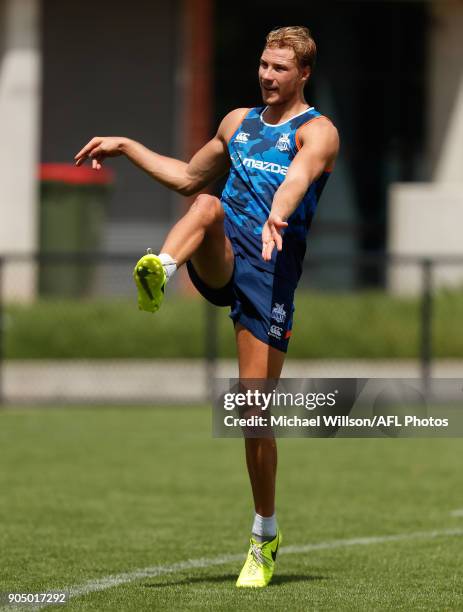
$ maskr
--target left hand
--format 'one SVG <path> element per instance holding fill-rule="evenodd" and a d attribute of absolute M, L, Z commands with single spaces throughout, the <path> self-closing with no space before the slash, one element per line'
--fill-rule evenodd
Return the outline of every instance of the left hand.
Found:
<path fill-rule="evenodd" d="M 282 251 L 283 233 L 284 228 L 288 226 L 287 222 L 283 220 L 280 216 L 274 213 L 270 213 L 269 217 L 263 227 L 262 234 L 262 244 L 263 242 L 262 255 L 264 261 L 270 261 L 274 247 L 276 246 L 278 251 Z"/>

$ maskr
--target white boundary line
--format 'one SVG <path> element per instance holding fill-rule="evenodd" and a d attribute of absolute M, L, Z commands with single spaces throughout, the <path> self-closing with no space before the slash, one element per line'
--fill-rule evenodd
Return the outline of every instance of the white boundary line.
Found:
<path fill-rule="evenodd" d="M 244 553 L 219 556 L 212 558 L 199 558 L 182 561 L 169 565 L 159 565 L 108 576 L 86 582 L 80 585 L 62 588 L 55 588 L 47 589 L 51 592 L 69 592 L 70 599 L 106 590 L 141 579 L 157 577 L 162 575 L 175 573 L 191 569 L 207 568 L 241 560 L 245 557 Z M 327 550 L 345 547 L 371 545 L 418 539 L 430 539 L 442 537 L 463 536 L 463 528 L 461 529 L 449 529 L 378 536 L 362 537 L 283 547 L 279 551 L 279 555 L 292 554 L 301 554 L 321 550 Z M 50 607 L 50 605 L 10 605 L 0 608 L 0 612 L 34 612 Z"/>
<path fill-rule="evenodd" d="M 461 508 L 450 512 L 450 516 L 457 518 L 458 517 L 463 517 L 463 508 Z"/>

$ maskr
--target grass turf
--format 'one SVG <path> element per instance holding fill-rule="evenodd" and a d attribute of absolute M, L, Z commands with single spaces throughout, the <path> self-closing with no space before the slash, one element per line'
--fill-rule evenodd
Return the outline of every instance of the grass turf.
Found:
<path fill-rule="evenodd" d="M 43 300 L 30 305 L 12 304 L 6 307 L 5 354 L 8 359 L 50 358 L 176 358 L 203 357 L 205 349 L 205 322 L 206 304 L 204 300 L 168 295 L 160 313 L 154 315 L 136 310 L 135 300 L 77 301 Z M 293 336 L 288 354 L 288 358 L 371 358 L 417 358 L 420 350 L 420 301 L 414 298 L 400 298 L 374 291 L 351 293 L 324 293 L 299 290 L 297 294 Z M 463 354 L 463 335 L 454 333 L 463 315 L 463 292 L 440 291 L 435 297 L 433 315 L 433 352 L 436 357 L 461 358 Z M 235 353 L 232 327 L 227 308 L 218 309 L 218 351 L 220 357 L 233 357 Z"/>
<path fill-rule="evenodd" d="M 39 591 L 72 585 L 149 566 L 170 564 L 188 559 L 245 552 L 252 513 L 241 440 L 211 439 L 209 408 L 181 408 L 127 409 L 4 410 L 0 414 L 0 591 Z M 461 610 L 463 606 L 463 536 L 446 536 L 317 550 L 304 554 L 281 554 L 273 586 L 261 591 L 237 590 L 234 585 L 241 561 L 142 579 L 72 599 L 65 610 L 285 610 Z M 452 510 L 463 507 L 461 484 L 463 440 L 364 439 L 280 439 L 278 511 L 286 546 L 368 536 L 399 534 L 463 527 L 463 519 L 449 515 Z"/>

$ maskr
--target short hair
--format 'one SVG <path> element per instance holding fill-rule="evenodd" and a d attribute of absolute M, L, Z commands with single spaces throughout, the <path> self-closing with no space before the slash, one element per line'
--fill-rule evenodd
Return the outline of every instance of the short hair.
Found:
<path fill-rule="evenodd" d="M 317 50 L 316 44 L 309 29 L 303 26 L 287 26 L 277 28 L 271 31 L 266 38 L 266 47 L 278 47 L 276 48 L 288 47 L 293 49 L 298 63 L 300 67 L 309 67 L 312 71 L 315 65 Z"/>

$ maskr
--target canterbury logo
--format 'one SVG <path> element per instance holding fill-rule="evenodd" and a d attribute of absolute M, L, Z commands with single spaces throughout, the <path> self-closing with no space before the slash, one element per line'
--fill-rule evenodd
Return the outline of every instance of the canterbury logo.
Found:
<path fill-rule="evenodd" d="M 249 133 L 241 132 L 239 133 L 238 133 L 235 139 L 235 142 L 240 142 L 244 143 L 248 142 L 248 139 L 250 135 Z"/>
<path fill-rule="evenodd" d="M 243 161 L 243 165 L 252 168 L 263 171 L 272 173 L 279 174 L 286 176 L 288 167 L 277 163 L 267 162 L 260 160 L 256 160 L 249 158 L 245 158 Z"/>

